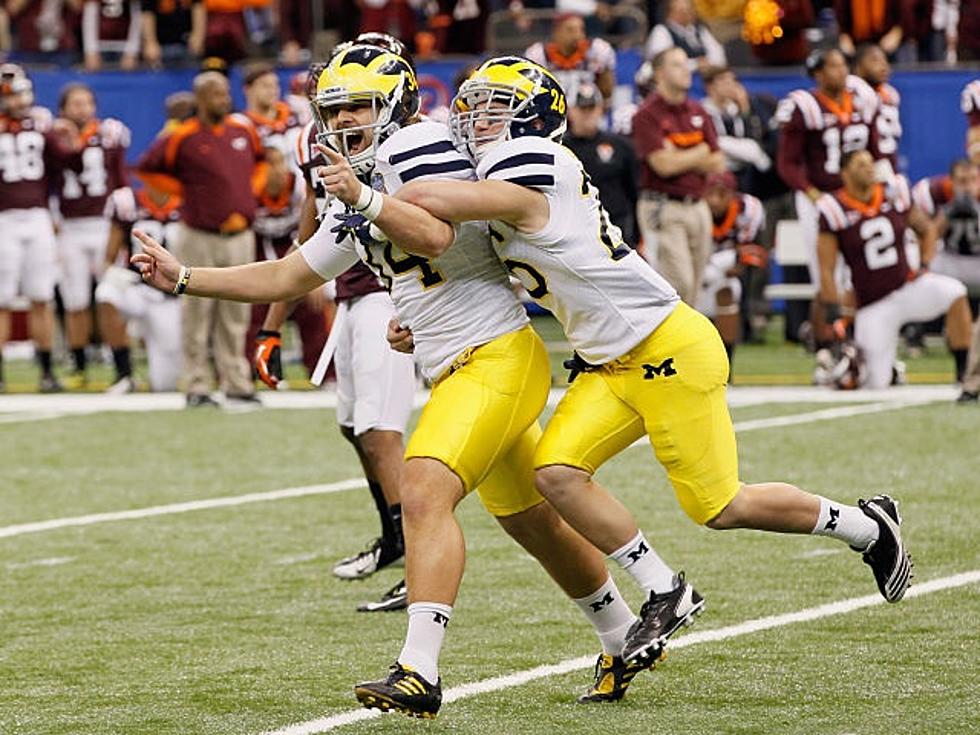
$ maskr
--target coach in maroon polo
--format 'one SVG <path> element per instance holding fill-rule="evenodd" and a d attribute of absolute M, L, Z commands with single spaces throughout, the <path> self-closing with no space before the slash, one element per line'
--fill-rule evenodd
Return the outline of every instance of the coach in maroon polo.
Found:
<path fill-rule="evenodd" d="M 655 88 L 637 110 L 632 127 L 637 156 L 641 161 L 641 192 L 637 216 L 648 260 L 677 290 L 683 300 L 690 305 L 695 305 L 703 272 L 711 250 L 711 213 L 702 197 L 707 174 L 725 171 L 725 163 L 711 119 L 699 103 L 687 97 L 691 82 L 691 73 L 686 53 L 677 46 L 657 53 L 652 60 Z"/>
<path fill-rule="evenodd" d="M 230 113 L 232 103 L 227 79 L 218 72 L 204 72 L 193 80 L 197 115 L 159 137 L 139 162 L 138 175 L 147 183 L 164 190 L 179 192 L 183 200 L 180 225 L 175 248 L 180 259 L 189 266 L 224 267 L 247 263 L 255 260 L 255 239 L 250 227 L 257 207 L 257 192 L 262 191 L 265 165 L 262 161 L 262 146 L 248 118 Z M 250 305 L 185 296 L 182 319 L 185 388 L 188 408 L 215 404 L 210 397 L 209 345 L 223 392 L 232 401 L 257 402 L 250 367 L 244 356 L 244 343 L 250 315 Z"/>

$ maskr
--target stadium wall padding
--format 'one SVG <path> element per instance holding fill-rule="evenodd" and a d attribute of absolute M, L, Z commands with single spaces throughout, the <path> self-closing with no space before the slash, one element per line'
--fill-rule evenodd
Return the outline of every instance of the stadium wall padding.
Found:
<path fill-rule="evenodd" d="M 902 166 L 912 180 L 946 171 L 953 159 L 962 156 L 965 133 L 965 119 L 959 107 L 960 92 L 968 81 L 978 76 L 977 71 L 961 70 L 897 71 L 891 80 L 902 96 L 901 114 L 904 131 L 901 147 Z M 118 117 L 134 132 L 129 161 L 133 162 L 149 144 L 163 124 L 163 100 L 172 92 L 189 89 L 195 71 L 183 69 L 154 72 L 106 71 L 90 74 L 67 70 L 31 70 L 39 103 L 55 110 L 60 89 L 70 81 L 85 81 L 96 91 L 100 116 Z M 426 104 L 444 104 L 449 100 L 453 79 L 466 60 L 454 59 L 419 64 L 420 83 Z M 809 81 L 799 72 L 764 69 L 743 73 L 740 77 L 750 91 L 781 97 L 797 87 L 809 87 Z M 639 51 L 620 51 L 617 75 L 624 95 L 629 93 L 633 75 L 641 62 Z M 243 105 L 240 69 L 234 69 L 231 76 L 234 99 L 237 106 Z M 281 70 L 284 90 L 295 70 Z M 702 96 L 700 80 L 696 78 L 693 94 Z"/>

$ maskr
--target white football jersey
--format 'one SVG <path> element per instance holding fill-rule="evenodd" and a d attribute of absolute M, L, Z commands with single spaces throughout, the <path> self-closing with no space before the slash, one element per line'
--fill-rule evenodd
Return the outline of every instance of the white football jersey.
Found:
<path fill-rule="evenodd" d="M 459 224 L 455 244 L 439 257 L 430 259 L 406 253 L 391 243 L 373 243 L 367 247 L 346 235 L 331 232 L 347 208 L 337 200 L 332 200 L 318 232 L 300 248 L 310 266 L 325 279 L 331 279 L 354 263 L 358 257 L 374 270 L 390 292 L 400 323 L 413 331 L 416 359 L 428 380 L 438 378 L 463 351 L 524 327 L 530 320 L 510 287 L 508 275 L 490 243 L 487 225 L 483 221 Z M 472 165 L 452 145 L 446 125 L 434 123 L 419 123 L 406 127 L 391 136 L 377 151 L 376 169 L 385 190 L 392 195 L 404 184 L 414 180 L 455 178 L 469 180 L 474 176 Z"/>
<path fill-rule="evenodd" d="M 497 143 L 478 163 L 477 178 L 506 181 L 536 189 L 546 196 L 550 207 L 550 220 L 543 230 L 533 234 L 520 233 L 500 222 L 489 225 L 496 249 L 507 268 L 523 282 L 530 296 L 556 316 L 572 345 L 582 358 L 593 364 L 605 364 L 625 354 L 653 332 L 679 303 L 678 293 L 635 252 L 623 243 L 619 229 L 612 224 L 579 160 L 570 150 L 543 138 L 525 137 Z"/>

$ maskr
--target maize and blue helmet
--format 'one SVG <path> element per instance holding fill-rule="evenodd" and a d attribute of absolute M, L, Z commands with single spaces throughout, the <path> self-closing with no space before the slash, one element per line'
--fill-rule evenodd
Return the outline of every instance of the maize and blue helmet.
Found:
<path fill-rule="evenodd" d="M 387 138 L 418 114 L 420 103 L 417 80 L 410 64 L 400 56 L 374 45 L 354 45 L 338 51 L 319 75 L 312 104 L 319 131 L 318 140 L 337 150 L 348 159 L 357 175 L 366 176 L 373 169 L 376 150 Z M 373 112 L 371 124 L 335 130 L 331 126 L 331 110 L 358 105 L 371 105 Z M 356 141 L 371 132 L 370 144 L 362 151 L 351 153 Z"/>
<path fill-rule="evenodd" d="M 488 146 L 499 141 L 528 136 L 544 137 L 559 143 L 566 129 L 566 96 L 558 80 L 545 68 L 525 58 L 516 56 L 502 56 L 489 59 L 478 67 L 461 85 L 450 107 L 450 128 L 454 142 L 459 149 L 467 151 L 475 160 L 486 151 Z"/>

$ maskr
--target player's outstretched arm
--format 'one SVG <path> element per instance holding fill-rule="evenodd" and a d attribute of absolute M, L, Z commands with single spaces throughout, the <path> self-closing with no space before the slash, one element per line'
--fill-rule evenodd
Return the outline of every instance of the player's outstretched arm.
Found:
<path fill-rule="evenodd" d="M 185 292 L 190 295 L 210 297 L 244 302 L 265 303 L 295 298 L 323 284 L 326 280 L 313 270 L 298 251 L 280 260 L 260 262 L 225 268 L 186 268 L 168 251 L 143 231 L 134 230 L 133 234 L 141 241 L 144 251 L 131 257 L 131 262 L 139 268 L 145 282 L 164 292 L 175 293 Z M 183 276 L 186 282 L 183 292 L 176 289 Z"/>

